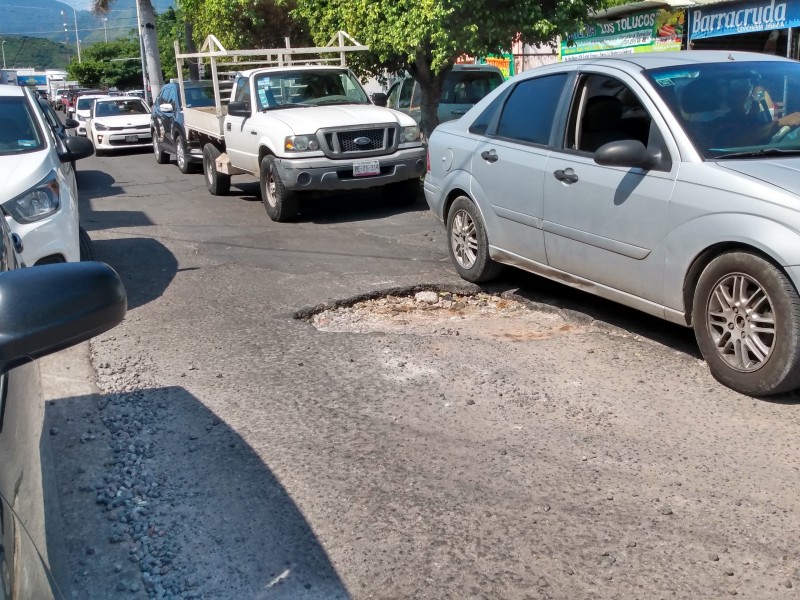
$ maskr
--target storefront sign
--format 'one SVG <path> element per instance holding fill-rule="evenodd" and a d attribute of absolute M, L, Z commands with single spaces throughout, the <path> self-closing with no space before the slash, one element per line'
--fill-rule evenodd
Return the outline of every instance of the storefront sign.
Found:
<path fill-rule="evenodd" d="M 614 21 L 602 20 L 596 21 L 580 32 L 563 39 L 560 48 L 560 60 L 570 60 L 590 56 L 671 50 L 680 50 L 684 19 L 683 11 L 670 11 L 662 9 L 630 14 Z"/>
<path fill-rule="evenodd" d="M 47 86 L 47 79 L 46 75 L 21 75 L 17 74 L 17 84 L 21 86 Z"/>
<path fill-rule="evenodd" d="M 773 0 L 763 1 L 744 4 L 727 4 L 688 10 L 689 16 L 689 39 L 693 40 L 742 33 L 774 30 L 800 26 L 800 1 L 790 1 L 777 2 Z"/>

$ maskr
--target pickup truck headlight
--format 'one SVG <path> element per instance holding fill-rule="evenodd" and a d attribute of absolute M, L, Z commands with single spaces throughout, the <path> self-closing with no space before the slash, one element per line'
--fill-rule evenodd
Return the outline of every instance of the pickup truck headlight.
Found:
<path fill-rule="evenodd" d="M 95 130 L 100 131 L 105 131 L 109 129 L 109 127 L 101 123 L 95 123 L 94 126 Z"/>
<path fill-rule="evenodd" d="M 311 135 L 300 135 L 298 136 L 289 136 L 285 138 L 285 150 L 288 151 L 302 152 L 311 150 L 312 151 L 320 149 L 319 143 L 315 136 Z"/>
<path fill-rule="evenodd" d="M 47 178 L 26 192 L 3 204 L 3 209 L 19 223 L 31 223 L 45 218 L 56 212 L 60 206 L 60 195 L 59 184 L 53 172 Z"/>
<path fill-rule="evenodd" d="M 402 137 L 402 142 L 412 142 L 420 140 L 420 132 L 419 127 L 415 126 L 409 126 L 403 128 Z"/>

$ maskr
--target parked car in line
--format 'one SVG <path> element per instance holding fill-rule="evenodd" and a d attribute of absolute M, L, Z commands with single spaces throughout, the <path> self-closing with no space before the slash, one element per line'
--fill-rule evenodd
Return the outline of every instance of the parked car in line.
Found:
<path fill-rule="evenodd" d="M 110 329 L 122 321 L 126 311 L 126 292 L 118 275 L 107 265 L 95 262 L 71 263 L 18 268 L 11 234 L 4 219 L 0 219 L 0 383 L 0 446 L 3 450 L 3 459 L 0 465 L 0 597 L 43 600 L 71 598 L 70 587 L 71 582 L 60 524 L 61 514 L 52 462 L 46 459 L 50 455 L 49 436 L 44 429 L 44 401 L 41 395 L 40 366 L 37 359 L 81 342 Z"/>
<path fill-rule="evenodd" d="M 93 151 L 90 141 L 73 135 L 60 138 L 52 128 L 30 92 L 20 86 L 0 85 L 0 182 L 0 208 L 16 241 L 16 248 L 23 266 L 28 266 L 59 262 L 77 261 L 81 259 L 82 245 L 88 242 L 80 233 L 76 180 L 71 162 L 91 155 Z"/>
<path fill-rule="evenodd" d="M 203 165 L 203 148 L 197 136 L 188 136 L 184 124 L 184 115 L 178 83 L 171 82 L 164 85 L 153 106 L 151 118 L 151 129 L 154 153 L 158 164 L 163 164 L 169 161 L 170 154 L 175 155 L 177 165 L 182 173 L 188 173 Z M 184 82 L 187 108 L 215 107 L 215 102 L 212 81 L 204 81 Z"/>
<path fill-rule="evenodd" d="M 438 108 L 438 119 L 440 123 L 459 118 L 488 94 L 504 82 L 502 71 L 495 66 L 486 64 L 456 64 L 444 79 Z M 383 95 L 375 95 L 374 99 L 376 103 L 411 115 L 419 125 L 421 117 L 421 89 L 413 77 L 406 75 L 393 82 L 384 101 Z"/>
<path fill-rule="evenodd" d="M 601 57 L 567 62 L 528 71 L 508 81 L 459 120 L 441 125 L 431 134 L 425 196 L 434 214 L 447 227 L 448 247 L 454 267 L 464 279 L 479 283 L 497 276 L 502 265 L 513 265 L 692 328 L 713 377 L 736 391 L 753 395 L 772 394 L 800 388 L 800 112 L 800 63 L 774 56 L 733 51 L 693 51 Z"/>
<path fill-rule="evenodd" d="M 88 134 L 94 146 L 96 155 L 125 148 L 134 148 L 149 147 L 152 142 L 150 130 L 150 110 L 141 98 L 130 96 L 96 98 L 90 110 L 90 115 L 87 125 Z"/>
<path fill-rule="evenodd" d="M 79 123 L 76 131 L 77 135 L 83 136 L 87 136 L 87 129 L 86 124 L 91 114 L 91 110 L 94 100 L 100 98 L 107 98 L 111 97 L 104 93 L 88 93 L 86 94 L 80 94 L 76 97 L 73 111 L 74 117 Z"/>

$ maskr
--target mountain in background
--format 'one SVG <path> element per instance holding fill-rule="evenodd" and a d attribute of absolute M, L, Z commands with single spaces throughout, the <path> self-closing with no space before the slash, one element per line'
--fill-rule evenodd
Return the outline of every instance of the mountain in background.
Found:
<path fill-rule="evenodd" d="M 3 50 L 4 64 L 9 68 L 33 68 L 41 71 L 46 68 L 55 69 L 65 69 L 71 57 L 69 49 L 64 44 L 45 39 L 20 36 L 4 38 Z M 72 50 L 73 54 L 75 49 L 73 44 Z"/>
<path fill-rule="evenodd" d="M 29 38 L 41 38 L 67 45 L 68 50 L 73 53 L 77 53 L 76 38 L 76 28 L 81 45 L 85 46 L 94 42 L 114 39 L 135 33 L 137 27 L 136 0 L 115 0 L 105 18 L 96 15 L 87 10 L 74 10 L 71 5 L 55 0 L 0 0 L 0 38 L 8 40 L 13 36 L 25 36 Z M 151 0 L 156 11 L 160 13 L 174 6 L 174 0 Z M 7 52 L 10 41 L 5 46 Z M 7 64 L 11 66 L 7 55 Z"/>

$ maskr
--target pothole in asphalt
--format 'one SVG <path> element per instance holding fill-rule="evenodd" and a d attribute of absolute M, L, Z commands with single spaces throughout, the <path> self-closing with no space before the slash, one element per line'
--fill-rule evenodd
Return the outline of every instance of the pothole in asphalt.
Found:
<path fill-rule="evenodd" d="M 309 315 L 309 320 L 318 330 L 328 332 L 374 333 L 379 332 L 428 336 L 441 335 L 484 337 L 514 341 L 539 340 L 586 331 L 586 327 L 571 323 L 558 311 L 539 309 L 530 304 L 503 296 L 485 293 L 463 294 L 444 291 L 423 291 L 409 294 L 391 294 L 324 309 Z"/>

